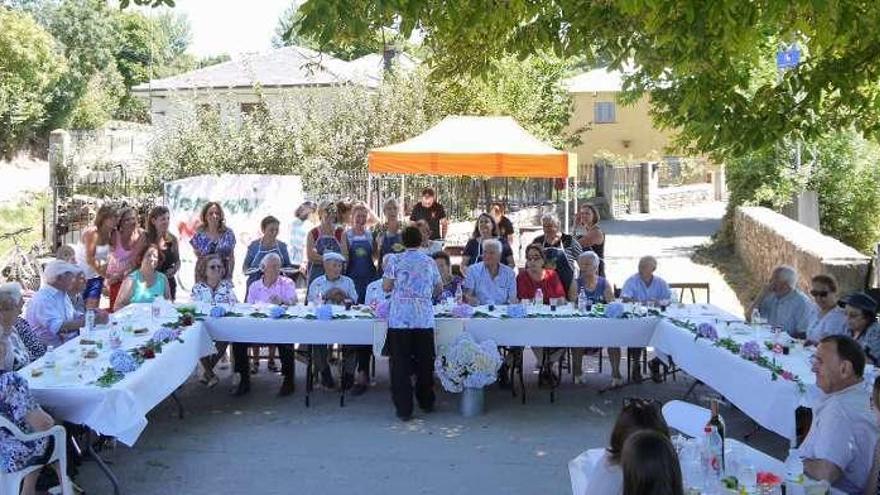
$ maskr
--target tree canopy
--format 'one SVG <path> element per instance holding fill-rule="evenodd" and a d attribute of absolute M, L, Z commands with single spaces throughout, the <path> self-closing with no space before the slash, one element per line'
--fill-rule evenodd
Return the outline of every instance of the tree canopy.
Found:
<path fill-rule="evenodd" d="M 423 30 L 435 69 L 447 73 L 484 73 L 496 58 L 508 52 L 522 56 L 544 49 L 562 56 L 584 56 L 589 62 L 608 61 L 613 68 L 627 69 L 626 98 L 630 100 L 650 92 L 655 122 L 678 130 L 680 143 L 695 151 L 711 153 L 717 157 L 733 156 L 772 145 L 787 137 L 811 139 L 852 123 L 868 136 L 880 137 L 880 33 L 875 29 L 880 21 L 880 3 L 870 0 L 838 2 L 747 0 L 612 0 L 588 3 L 573 0 L 448 2 L 437 0 L 402 0 L 391 2 L 364 0 L 310 0 L 302 5 L 298 32 L 320 43 L 352 43 L 383 27 L 394 27 L 406 38 L 416 29 Z M 774 68 L 776 51 L 796 42 L 804 53 L 801 65 L 779 76 Z"/>

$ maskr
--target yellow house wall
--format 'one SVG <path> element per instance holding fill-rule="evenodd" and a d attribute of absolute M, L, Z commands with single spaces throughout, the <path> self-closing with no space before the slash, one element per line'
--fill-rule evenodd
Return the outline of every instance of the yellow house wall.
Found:
<path fill-rule="evenodd" d="M 650 157 L 654 159 L 669 154 L 665 149 L 671 142 L 672 133 L 655 128 L 649 114 L 649 102 L 647 96 L 628 106 L 621 105 L 617 100 L 616 92 L 604 92 L 590 93 L 572 93 L 574 108 L 568 129 L 569 134 L 584 126 L 584 131 L 580 133 L 582 144 L 569 150 L 578 154 L 578 163 L 582 165 L 594 163 L 597 152 L 606 151 L 633 161 L 640 161 Z M 615 122 L 599 124 L 594 123 L 594 102 L 615 102 Z"/>

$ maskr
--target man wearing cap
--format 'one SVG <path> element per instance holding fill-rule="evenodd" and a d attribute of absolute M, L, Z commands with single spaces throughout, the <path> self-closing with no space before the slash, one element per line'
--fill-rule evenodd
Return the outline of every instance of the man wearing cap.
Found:
<path fill-rule="evenodd" d="M 78 266 L 59 260 L 53 260 L 46 265 L 43 274 L 43 284 L 28 304 L 26 315 L 26 320 L 45 345 L 59 346 L 65 341 L 73 337 L 84 324 L 84 315 L 76 312 L 68 294 L 80 270 Z M 100 323 L 107 322 L 107 314 L 103 312 L 98 312 L 95 319 Z"/>
<path fill-rule="evenodd" d="M 747 312 L 746 317 L 750 319 L 753 311 L 757 309 L 770 325 L 782 327 L 783 330 L 793 337 L 806 338 L 806 333 L 815 316 L 816 307 L 807 295 L 797 288 L 798 274 L 792 266 L 781 265 L 774 268 L 769 282 L 763 289 Z"/>
<path fill-rule="evenodd" d="M 838 302 L 839 306 L 844 308 L 846 319 L 846 324 L 851 336 L 863 349 L 870 363 L 876 365 L 880 359 L 880 325 L 877 321 L 877 302 L 864 292 L 857 292 L 844 297 Z"/>
<path fill-rule="evenodd" d="M 342 274 L 345 258 L 339 253 L 332 251 L 326 251 L 323 256 L 324 275 L 319 276 L 312 281 L 308 289 L 308 299 L 310 304 L 316 304 L 319 294 L 322 300 L 327 300 L 328 293 L 335 289 L 343 291 L 351 301 L 356 302 L 358 298 L 356 288 L 352 279 Z M 327 388 L 335 388 L 335 383 L 328 362 L 328 351 L 326 346 L 314 345 L 313 349 L 316 369 L 320 372 L 322 384 Z M 342 383 L 343 387 L 347 389 L 353 386 L 354 376 L 354 369 L 356 365 L 356 346 L 344 346 L 343 351 L 344 361 Z M 358 395 L 367 389 L 358 387 Z"/>
<path fill-rule="evenodd" d="M 421 201 L 412 208 L 410 219 L 413 223 L 422 220 L 426 221 L 431 230 L 431 240 L 437 240 L 445 237 L 448 225 L 448 222 L 444 207 L 440 203 L 436 201 L 436 196 L 434 191 L 431 187 L 427 187 L 422 190 Z"/>

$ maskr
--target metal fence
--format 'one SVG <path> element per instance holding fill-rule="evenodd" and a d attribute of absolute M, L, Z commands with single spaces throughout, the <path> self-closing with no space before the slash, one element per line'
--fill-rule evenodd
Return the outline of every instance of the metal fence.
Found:
<path fill-rule="evenodd" d="M 711 182 L 711 176 L 708 164 L 705 160 L 696 158 L 664 157 L 657 165 L 659 187 L 671 187 L 694 184 L 702 184 Z"/>
<path fill-rule="evenodd" d="M 623 165 L 614 167 L 613 197 L 613 212 L 615 216 L 626 214 L 641 212 L 642 193 L 641 166 Z"/>

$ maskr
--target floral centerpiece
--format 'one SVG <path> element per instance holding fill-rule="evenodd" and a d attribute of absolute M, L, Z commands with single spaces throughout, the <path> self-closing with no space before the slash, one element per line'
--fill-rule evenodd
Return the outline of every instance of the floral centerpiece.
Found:
<path fill-rule="evenodd" d="M 438 356 L 435 361 L 435 370 L 443 386 L 447 391 L 458 393 L 467 388 L 481 388 L 492 383 L 496 380 L 497 372 L 501 365 L 502 359 L 497 349 L 497 344 L 489 339 L 478 344 L 470 333 L 465 332 L 459 335 L 451 346 L 447 349 L 446 353 Z"/>

